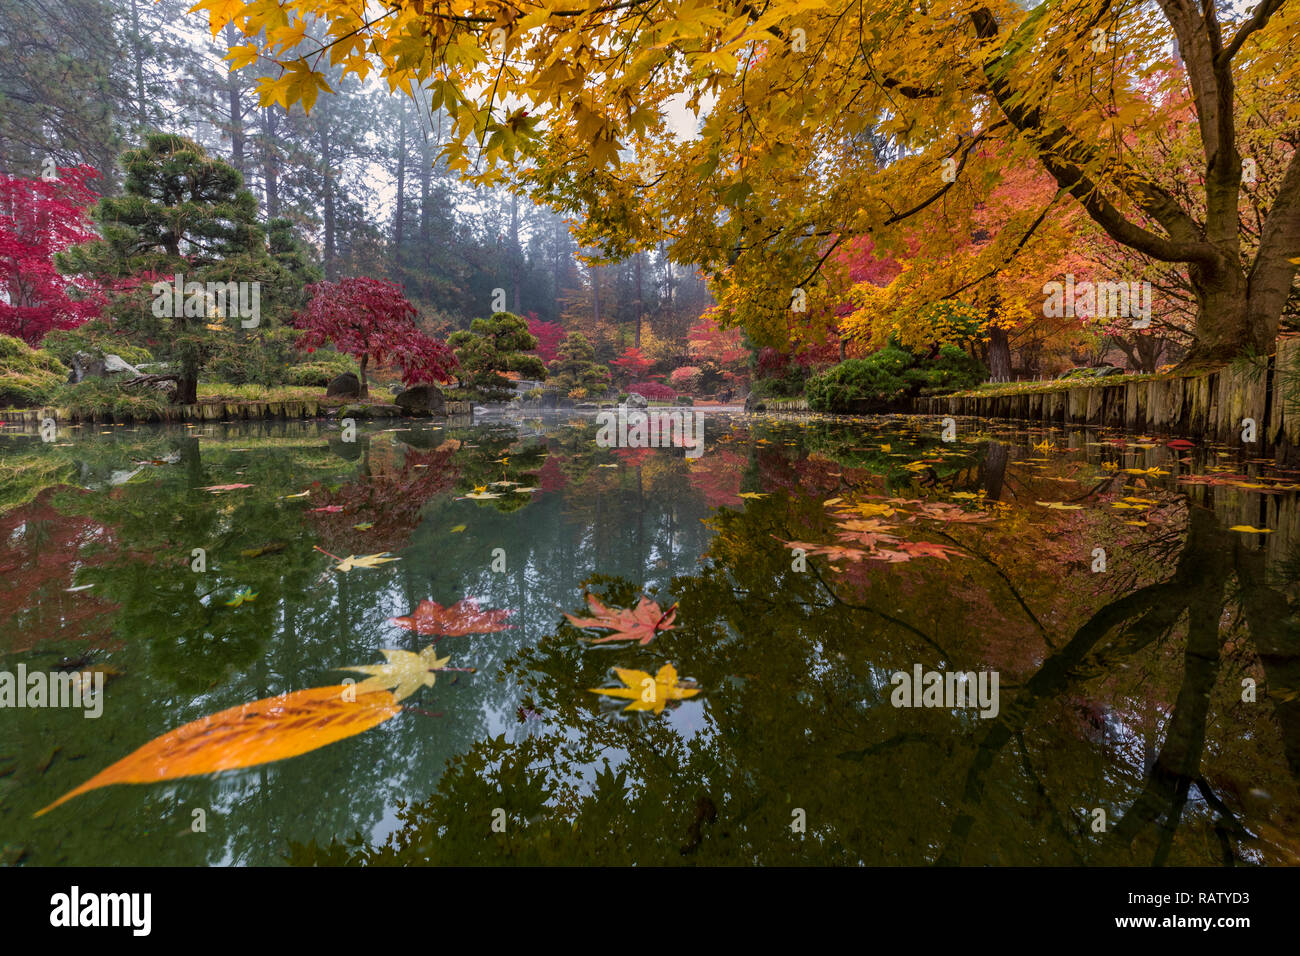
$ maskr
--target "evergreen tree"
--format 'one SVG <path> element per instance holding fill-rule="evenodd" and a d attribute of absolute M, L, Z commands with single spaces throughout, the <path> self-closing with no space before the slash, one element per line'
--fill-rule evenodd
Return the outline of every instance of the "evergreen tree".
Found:
<path fill-rule="evenodd" d="M 244 316 L 227 299 L 223 313 L 204 292 L 208 283 L 246 283 L 244 302 L 250 306 L 255 300 L 268 316 L 292 307 L 295 287 L 291 254 L 281 246 L 278 259 L 269 254 L 265 232 L 256 221 L 256 202 L 236 169 L 210 156 L 192 140 L 168 134 L 151 134 L 142 148 L 127 151 L 121 158 L 127 177 L 123 196 L 102 198 L 90 212 L 103 238 L 69 248 L 55 259 L 64 274 L 91 276 L 107 287 L 127 282 L 132 286 L 109 306 L 115 327 L 174 366 L 178 403 L 195 403 L 199 373 L 217 350 L 247 338 L 247 331 L 261 327 L 262 315 Z M 162 291 L 173 284 L 179 275 L 183 296 Z"/>
<path fill-rule="evenodd" d="M 487 400 L 503 400 L 511 396 L 510 380 L 502 373 L 512 371 L 524 376 L 540 379 L 546 377 L 546 368 L 540 357 L 528 353 L 537 347 L 538 339 L 529 332 L 526 320 L 510 312 L 495 312 L 490 319 L 475 319 L 468 331 L 463 330 L 453 333 L 448 340 L 460 367 L 460 383 Z"/>
<path fill-rule="evenodd" d="M 608 367 L 594 363 L 595 351 L 589 340 L 582 333 L 573 332 L 568 334 L 558 350 L 559 357 L 549 365 L 551 381 L 567 392 L 583 390 L 584 394 L 596 391 L 604 391 L 610 383 L 611 375 Z"/>

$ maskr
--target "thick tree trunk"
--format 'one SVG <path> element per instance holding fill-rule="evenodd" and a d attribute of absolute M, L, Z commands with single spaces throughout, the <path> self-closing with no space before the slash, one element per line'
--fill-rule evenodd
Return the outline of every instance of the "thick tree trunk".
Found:
<path fill-rule="evenodd" d="M 368 387 L 367 375 L 368 355 L 363 354 L 359 361 L 359 372 L 360 390 L 359 394 L 361 398 L 365 398 L 369 396 Z"/>
<path fill-rule="evenodd" d="M 1226 264 L 1214 271 L 1194 266 L 1188 272 L 1198 305 L 1195 329 L 1196 340 L 1182 364 L 1184 368 L 1210 368 L 1220 366 L 1245 353 L 1266 354 L 1272 349 L 1273 338 L 1264 322 L 1251 316 L 1246 278 L 1240 267 Z"/>
<path fill-rule="evenodd" d="M 186 368 L 177 378 L 177 388 L 173 400 L 174 404 L 190 405 L 197 404 L 197 388 L 198 380 L 197 371 Z"/>
<path fill-rule="evenodd" d="M 1011 380 L 1011 358 L 1007 333 L 1005 329 L 998 325 L 989 325 L 988 362 L 991 379 L 996 382 L 1007 382 Z"/>

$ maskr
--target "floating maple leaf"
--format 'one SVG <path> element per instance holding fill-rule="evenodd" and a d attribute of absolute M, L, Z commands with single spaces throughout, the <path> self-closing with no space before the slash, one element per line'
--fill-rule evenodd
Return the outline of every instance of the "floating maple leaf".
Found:
<path fill-rule="evenodd" d="M 596 639 L 590 639 L 592 643 L 603 643 L 636 639 L 642 646 L 648 644 L 659 632 L 675 629 L 672 624 L 676 614 L 676 604 L 665 611 L 655 602 L 641 596 L 635 609 L 611 608 L 605 607 L 596 596 L 587 593 L 586 601 L 594 616 L 578 617 L 565 613 L 565 617 L 576 627 L 611 630 L 615 633 Z"/>
<path fill-rule="evenodd" d="M 309 513 L 339 513 L 345 511 L 344 506 L 340 505 L 327 505 L 320 507 L 309 509 Z"/>
<path fill-rule="evenodd" d="M 398 560 L 399 559 L 384 552 L 360 557 L 350 555 L 339 562 L 332 570 L 339 572 L 346 572 L 358 567 L 374 568 L 381 564 Z"/>
<path fill-rule="evenodd" d="M 338 669 L 372 675 L 355 686 L 359 694 L 392 689 L 394 699 L 400 701 L 425 686 L 434 687 L 437 671 L 450 669 L 445 666 L 451 657 L 438 658 L 434 644 L 417 653 L 394 649 L 380 649 L 388 662 L 384 664 L 347 666 Z"/>
<path fill-rule="evenodd" d="M 203 487 L 199 489 L 214 493 L 247 488 L 253 486 L 250 484 L 233 483 L 231 484 L 226 484 Z"/>
<path fill-rule="evenodd" d="M 475 633 L 486 633 L 509 629 L 513 625 L 506 625 L 505 620 L 513 611 L 508 609 L 498 610 L 482 610 L 473 598 L 465 598 L 446 608 L 433 600 L 423 600 L 410 615 L 390 618 L 391 622 L 422 635 L 458 636 Z"/>
<path fill-rule="evenodd" d="M 618 679 L 626 686 L 617 688 L 596 688 L 588 689 L 593 693 L 632 700 L 624 711 L 639 711 L 652 710 L 657 714 L 662 713 L 669 701 L 688 698 L 700 692 L 699 688 L 691 684 L 679 684 L 677 670 L 670 664 L 665 664 L 654 677 L 643 671 L 618 668 L 614 669 Z"/>
<path fill-rule="evenodd" d="M 258 765 L 298 755 L 360 733 L 397 715 L 402 709 L 388 691 L 361 692 L 361 686 L 340 685 L 302 690 L 233 707 L 188 723 L 156 738 L 36 813 L 37 817 L 78 795 L 103 786 L 122 783 L 147 783 Z"/>
<path fill-rule="evenodd" d="M 358 557 L 354 555 L 342 558 L 328 552 L 318 546 L 314 546 L 314 549 L 338 562 L 331 570 L 338 572 L 347 572 L 358 567 L 374 568 L 383 563 L 400 560 L 400 559 L 385 552 Z"/>

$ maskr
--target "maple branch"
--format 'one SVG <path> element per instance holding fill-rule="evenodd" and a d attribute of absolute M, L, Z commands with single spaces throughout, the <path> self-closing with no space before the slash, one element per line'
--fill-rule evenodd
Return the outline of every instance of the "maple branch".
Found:
<path fill-rule="evenodd" d="M 1266 26 L 1272 16 L 1283 4 L 1286 0 L 1260 0 L 1254 10 L 1252 17 L 1239 29 L 1237 33 L 1229 43 L 1216 57 L 1216 67 L 1220 61 L 1225 65 L 1233 59 L 1249 36 Z"/>
<path fill-rule="evenodd" d="M 998 73 L 1003 54 L 990 60 L 983 68 L 991 95 L 1009 121 L 1035 145 L 1041 162 L 1062 189 L 1067 190 L 1114 240 L 1162 261 L 1199 263 L 1214 270 L 1221 266 L 1221 253 L 1214 245 L 1202 240 L 1199 226 L 1168 193 L 1122 164 L 1114 183 L 1134 199 L 1139 207 L 1169 233 L 1168 237 L 1158 235 L 1132 222 L 1101 194 L 1100 187 L 1083 169 L 1096 161 L 1095 151 L 1077 139 L 1069 129 L 1058 124 L 1047 128 L 1040 106 L 1020 105 L 1006 78 Z M 1001 28 L 989 9 L 981 7 L 970 13 L 978 38 L 989 42 L 997 39 Z"/>

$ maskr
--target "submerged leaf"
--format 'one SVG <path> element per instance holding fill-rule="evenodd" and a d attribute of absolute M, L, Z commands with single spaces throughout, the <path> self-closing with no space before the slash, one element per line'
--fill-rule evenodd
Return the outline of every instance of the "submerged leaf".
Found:
<path fill-rule="evenodd" d="M 482 610 L 473 598 L 465 598 L 450 606 L 445 607 L 429 599 L 423 600 L 410 615 L 390 618 L 391 622 L 422 635 L 458 636 L 475 633 L 487 633 L 512 628 L 504 622 L 513 611 L 508 609 L 492 610 Z"/>
<path fill-rule="evenodd" d="M 365 731 L 397 715 L 402 710 L 388 691 L 362 692 L 361 686 L 339 685 L 306 689 L 240 705 L 186 724 L 156 738 L 36 813 L 41 815 L 80 794 L 104 786 L 122 783 L 146 783 L 254 766 L 296 756 Z"/>

